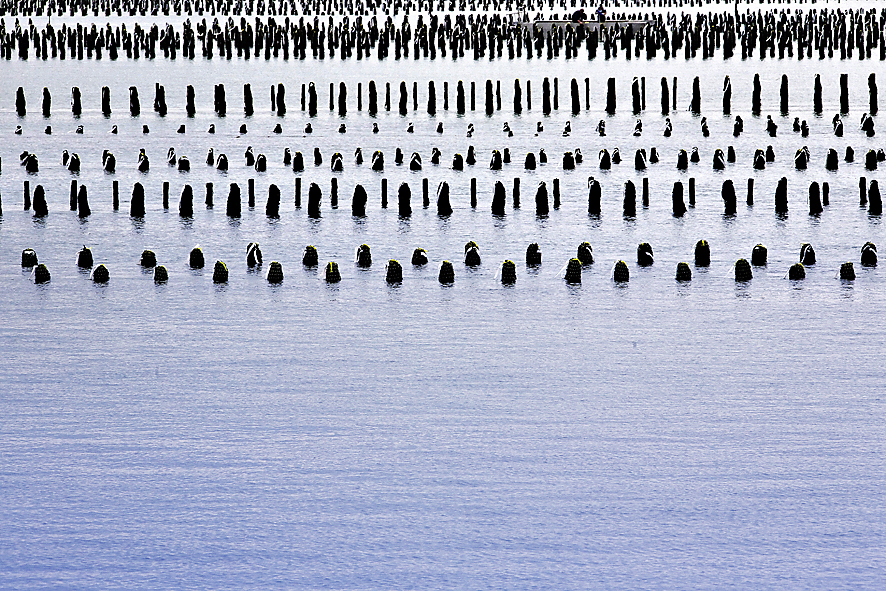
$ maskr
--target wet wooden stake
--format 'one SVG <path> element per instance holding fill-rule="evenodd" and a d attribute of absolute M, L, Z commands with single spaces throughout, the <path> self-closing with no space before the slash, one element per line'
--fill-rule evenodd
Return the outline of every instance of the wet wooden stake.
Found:
<path fill-rule="evenodd" d="M 641 78 L 641 107 L 644 112 L 646 109 L 646 81 L 645 76 Z"/>
<path fill-rule="evenodd" d="M 673 79 L 672 90 L 671 94 L 672 100 L 672 105 L 671 110 L 676 111 L 677 107 L 677 79 L 676 75 Z"/>
<path fill-rule="evenodd" d="M 77 202 L 78 184 L 76 180 L 71 180 L 70 188 L 70 192 L 69 203 L 70 211 L 77 211 Z"/>

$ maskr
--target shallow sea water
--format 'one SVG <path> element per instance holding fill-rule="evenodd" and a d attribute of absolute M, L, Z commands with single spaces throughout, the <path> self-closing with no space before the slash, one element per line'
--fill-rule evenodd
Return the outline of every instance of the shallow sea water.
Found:
<path fill-rule="evenodd" d="M 884 462 L 884 274 L 858 265 L 859 248 L 867 241 L 883 244 L 882 222 L 858 207 L 857 187 L 866 148 L 883 144 L 858 132 L 868 76 L 880 62 L 758 61 L 560 61 L 221 62 L 4 62 L 5 98 L 0 103 L 1 158 L 0 303 L 0 586 L 7 588 L 312 588 L 339 589 L 420 588 L 739 588 L 878 589 L 884 585 Z M 467 80 L 484 81 L 501 78 L 507 110 L 516 76 L 532 81 L 534 110 L 523 115 L 442 112 L 442 81 Z M 422 107 L 432 77 L 439 92 L 439 115 L 380 113 L 376 120 L 356 110 L 356 82 L 418 80 Z M 651 204 L 629 220 L 621 215 L 622 185 L 643 178 L 632 167 L 634 149 L 657 146 L 662 162 L 650 166 Z M 310 220 L 292 201 L 295 174 L 281 165 L 284 146 L 306 154 L 303 203 L 310 181 L 324 188 L 322 219 Z M 62 149 L 80 153 L 93 214 L 84 221 L 66 209 L 71 175 L 58 163 Z M 662 138 L 658 77 L 680 77 L 674 137 Z M 732 265 L 759 241 L 769 246 L 769 263 L 746 285 L 734 282 Z M 839 71 L 850 73 L 852 105 L 842 140 L 830 134 Z M 673 281 L 677 261 L 689 261 L 698 238 L 711 243 L 712 264 L 683 285 Z M 533 211 L 535 184 L 560 178 L 563 204 L 542 220 Z M 630 78 L 648 77 L 643 137 L 631 138 Z M 85 243 L 110 270 L 111 282 L 99 287 L 75 267 L 76 251 Z M 563 283 L 564 265 L 586 239 L 597 257 L 577 287 Z M 21 181 L 45 186 L 51 214 L 42 221 L 21 210 Z M 574 117 L 568 112 L 568 78 L 591 76 L 593 108 Z M 670 215 L 670 187 L 697 177 L 697 203 L 681 220 Z M 311 79 L 319 86 L 320 111 L 307 138 L 296 85 Z M 603 139 L 593 134 L 614 65 L 620 106 Z M 266 89 L 280 80 L 288 86 L 284 134 L 274 136 Z M 687 108 L 693 75 L 699 75 L 712 137 L 704 138 Z M 733 113 L 745 117 L 745 135 L 733 139 L 731 119 L 720 115 L 719 91 L 726 73 L 733 81 Z M 36 286 L 18 263 L 26 247 L 34 248 L 53 274 L 50 284 Z M 812 180 L 831 183 L 831 205 L 818 218 L 807 215 L 806 190 Z M 348 81 L 350 111 L 344 121 L 325 110 L 329 82 Z M 801 283 L 785 278 L 804 241 L 814 244 L 819 260 Z M 541 78 L 560 77 L 560 111 L 540 116 Z M 137 262 L 146 247 L 169 269 L 169 283 L 157 286 Z M 240 182 L 245 206 L 240 220 L 227 219 L 223 205 L 229 182 Z M 129 195 L 136 180 L 145 184 L 149 211 L 141 222 L 129 218 Z M 827 147 L 854 146 L 858 162 L 824 172 Z M 592 174 L 603 184 L 603 215 L 588 217 L 586 180 Z M 718 190 L 726 177 L 736 181 L 738 215 L 724 218 Z M 771 195 L 782 175 L 790 180 L 790 213 L 776 218 Z M 435 215 L 433 191 L 447 179 L 455 212 L 446 220 Z M 755 71 L 764 79 L 763 118 L 749 116 L 750 84 Z M 510 192 L 506 216 L 490 216 L 492 185 L 500 178 Z M 734 144 L 739 160 L 721 173 L 711 171 L 712 150 Z M 777 116 L 777 84 L 783 72 L 791 79 L 791 117 Z M 229 116 L 220 120 L 211 113 L 212 84 L 226 82 Z M 699 146 L 703 161 L 682 174 L 674 167 L 677 149 Z M 164 120 L 150 111 L 154 81 L 165 83 L 170 113 Z M 596 167 L 596 151 L 619 146 L 625 161 L 606 173 Z M 370 194 L 365 219 L 352 218 L 349 199 L 357 182 Z M 813 73 L 826 78 L 823 118 L 810 112 Z M 778 160 L 764 171 L 751 170 L 753 150 L 773 143 Z M 222 175 L 203 164 L 208 147 L 228 153 L 232 170 Z M 267 174 L 245 168 L 242 154 L 248 144 L 269 157 Z M 270 182 L 282 190 L 281 217 L 269 221 L 263 208 Z M 459 173 L 447 169 L 453 153 L 477 148 L 478 164 Z M 195 187 L 194 218 L 180 219 L 177 199 L 185 182 Z M 423 154 L 423 172 L 392 164 L 394 148 Z M 413 216 L 398 217 L 395 194 L 401 181 L 411 185 Z M 168 147 L 192 158 L 192 172 L 179 174 L 163 162 Z M 245 245 L 256 240 L 264 250 L 265 268 L 251 272 L 245 265 Z M 543 146 L 551 161 L 533 173 L 521 170 L 524 154 Z M 489 152 L 509 146 L 515 161 L 500 172 L 488 171 Z M 466 241 L 478 241 L 484 264 L 472 271 L 460 261 Z M 247 121 L 240 115 L 242 82 L 252 83 L 257 113 Z M 41 172 L 29 177 L 15 163 L 25 148 L 38 154 Z M 73 84 L 82 88 L 85 114 L 75 122 L 66 105 Z M 390 258 L 404 263 L 404 283 L 388 287 L 383 267 Z M 574 172 L 561 170 L 562 152 L 579 146 L 586 159 Z M 794 171 L 790 156 L 804 144 L 813 152 L 809 171 Z M 499 267 L 506 257 L 517 262 L 517 285 L 501 286 Z M 126 114 L 126 87 L 139 85 L 142 117 Z M 334 287 L 323 282 L 322 264 L 338 260 L 344 280 Z M 14 87 L 25 86 L 30 114 L 22 121 L 14 113 Z M 655 265 L 640 269 L 634 253 L 643 240 L 655 248 Z M 455 263 L 456 282 L 447 288 L 436 281 L 441 259 Z M 307 243 L 318 246 L 321 269 L 304 269 L 300 254 Z M 352 263 L 359 243 L 372 246 L 373 266 L 364 271 Z M 523 256 L 530 241 L 542 246 L 543 266 L 527 269 Z M 115 113 L 106 121 L 98 110 L 102 85 L 110 85 Z M 621 287 L 610 280 L 617 259 L 628 261 L 632 281 Z M 213 286 L 211 266 L 219 258 L 231 269 L 227 286 Z M 186 84 L 197 87 L 198 117 L 183 116 Z M 264 279 L 269 261 L 281 261 L 286 279 L 277 287 Z M 197 244 L 205 251 L 207 269 L 189 270 L 187 254 Z M 104 147 L 118 156 L 117 174 L 104 175 L 99 164 Z M 53 118 L 38 116 L 42 86 L 53 91 Z M 414 247 L 426 247 L 432 264 L 414 269 L 408 260 Z M 808 120 L 813 132 L 804 140 L 789 130 L 794 115 Z M 841 283 L 836 272 L 847 259 L 855 262 L 857 281 Z M 384 175 L 369 170 L 368 158 L 378 148 L 387 156 Z M 333 176 L 327 163 L 334 150 L 344 154 L 345 173 Z M 511 208 L 512 178 L 522 180 L 522 209 Z M 246 179 L 256 178 L 257 207 L 246 208 Z M 148 175 L 134 171 L 140 147 L 152 158 Z M 781 125 L 777 139 L 763 136 L 767 112 Z M 202 208 L 205 182 L 215 183 L 215 208 Z M 380 177 L 389 179 L 389 209 L 379 208 Z M 121 211 L 111 210 L 111 180 L 120 180 Z M 171 181 L 170 209 L 164 212 L 159 194 L 163 180 Z M 755 177 L 755 206 L 744 205 L 746 178 Z M 430 181 L 432 207 L 421 208 L 421 178 Z M 331 177 L 339 177 L 339 208 L 329 207 Z M 479 207 L 469 207 L 471 177 L 478 178 Z M 430 165 L 431 145 L 443 151 L 442 166 Z M 319 145 L 325 164 L 314 168 L 309 155 Z M 504 120 L 516 131 L 510 140 L 500 132 Z M 368 163 L 353 164 L 357 145 Z M 559 134 L 568 119 L 574 133 Z"/>

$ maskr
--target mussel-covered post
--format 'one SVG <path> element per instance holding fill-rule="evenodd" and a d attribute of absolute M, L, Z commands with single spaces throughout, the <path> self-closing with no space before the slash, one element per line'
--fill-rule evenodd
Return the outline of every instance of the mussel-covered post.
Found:
<path fill-rule="evenodd" d="M 451 262 L 447 260 L 442 261 L 439 273 L 438 278 L 439 283 L 446 285 L 454 283 L 455 279 L 454 268 Z"/>
<path fill-rule="evenodd" d="M 325 271 L 325 279 L 327 283 L 337 283 L 341 281 L 341 276 L 337 262 L 332 261 L 327 264 Z"/>
<path fill-rule="evenodd" d="M 501 272 L 501 281 L 503 284 L 510 285 L 516 283 L 517 276 L 516 275 L 516 266 L 514 262 L 510 260 L 505 260 L 502 265 Z"/>
<path fill-rule="evenodd" d="M 537 243 L 533 243 L 528 246 L 526 253 L 526 262 L 527 266 L 536 266 L 541 264 L 542 260 L 542 253 L 540 248 Z"/>
<path fill-rule="evenodd" d="M 766 266 L 768 257 L 768 251 L 766 247 L 762 244 L 758 244 L 753 247 L 751 261 L 754 266 Z"/>
<path fill-rule="evenodd" d="M 213 283 L 220 284 L 227 283 L 229 274 L 228 269 L 224 262 L 220 261 L 216 261 L 214 266 L 213 277 Z"/>
<path fill-rule="evenodd" d="M 624 260 L 620 260 L 615 263 L 613 274 L 613 280 L 617 283 L 628 283 L 630 274 L 628 267 Z"/>
<path fill-rule="evenodd" d="M 751 267 L 747 260 L 742 258 L 737 261 L 734 267 L 735 281 L 742 282 L 750 281 L 753 276 Z"/>
<path fill-rule="evenodd" d="M 397 261 L 392 259 L 387 263 L 386 278 L 386 282 L 390 284 L 397 284 L 402 283 L 403 277 L 402 265 Z"/>
<path fill-rule="evenodd" d="M 695 265 L 698 267 L 706 267 L 710 266 L 711 255 L 710 254 L 710 247 L 707 241 L 702 239 L 697 242 L 695 248 Z"/>
<path fill-rule="evenodd" d="M 267 276 L 267 281 L 272 284 L 277 284 L 282 283 L 284 278 L 282 266 L 278 261 L 272 261 L 270 265 L 269 270 Z"/>
<path fill-rule="evenodd" d="M 578 258 L 572 258 L 568 262 L 564 279 L 567 283 L 574 284 L 581 284 L 582 266 Z"/>

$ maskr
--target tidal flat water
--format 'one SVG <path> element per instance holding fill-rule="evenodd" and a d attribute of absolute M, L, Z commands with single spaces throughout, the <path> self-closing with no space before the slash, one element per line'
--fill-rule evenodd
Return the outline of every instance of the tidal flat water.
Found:
<path fill-rule="evenodd" d="M 882 219 L 859 207 L 858 188 L 867 149 L 882 147 L 882 133 L 867 139 L 856 124 L 866 107 L 867 77 L 881 62 L 619 60 L 367 61 L 1 62 L 0 286 L 0 587 L 11 589 L 370 589 L 393 588 L 526 589 L 879 589 L 886 583 L 884 352 L 886 284 L 882 269 L 860 267 L 859 250 L 866 241 L 884 244 Z M 478 82 L 478 111 L 424 113 L 428 80 L 450 81 L 450 102 L 458 79 Z M 356 110 L 356 83 L 409 83 L 410 114 Z M 658 79 L 679 77 L 673 137 L 662 138 Z M 734 281 L 733 264 L 759 242 L 769 247 L 769 260 L 746 284 Z M 622 216 L 622 185 L 649 178 L 651 203 L 629 218 Z M 843 139 L 831 132 L 840 73 L 849 73 L 851 106 Z M 592 244 L 596 262 L 584 268 L 580 286 L 563 282 L 564 266 L 583 240 Z M 631 77 L 648 78 L 644 134 L 632 137 Z M 698 202 L 680 219 L 671 214 L 671 187 L 696 177 Z M 562 205 L 543 218 L 534 213 L 535 186 L 560 180 Z M 50 214 L 41 220 L 21 207 L 24 180 L 45 187 Z M 110 270 L 110 282 L 98 286 L 74 262 L 83 244 Z M 733 113 L 745 118 L 745 133 L 736 139 L 719 103 L 724 75 L 733 79 Z M 51 283 L 36 286 L 19 261 L 24 248 L 33 248 L 52 273 Z M 687 112 L 693 76 L 699 76 L 711 137 L 701 137 L 698 118 Z M 514 78 L 532 81 L 533 109 L 517 117 L 509 108 Z M 568 80 L 592 80 L 591 109 L 569 113 Z M 92 214 L 83 220 L 67 208 L 70 179 L 88 187 Z M 502 80 L 504 108 L 488 117 L 481 111 L 484 80 Z M 327 109 L 329 82 L 349 84 L 349 112 L 343 119 Z M 786 279 L 805 242 L 814 244 L 818 259 L 801 282 Z M 810 182 L 829 182 L 831 205 L 810 217 L 806 197 Z M 560 78 L 560 110 L 540 115 L 543 77 Z M 321 112 L 313 119 L 300 110 L 298 87 L 309 80 L 317 84 Z M 169 281 L 157 286 L 138 260 L 147 248 L 169 269 Z M 857 162 L 824 171 L 826 149 L 854 146 Z M 268 88 L 286 83 L 288 112 L 280 119 L 269 111 Z M 229 219 L 224 204 L 230 182 L 243 189 L 243 216 Z M 776 217 L 772 193 L 783 175 L 789 182 L 789 214 Z M 142 220 L 129 217 L 133 183 L 144 184 L 148 211 Z M 314 181 L 323 189 L 322 218 L 306 216 L 307 186 Z M 635 150 L 656 146 L 662 161 L 639 173 L 632 165 Z M 436 186 L 449 182 L 454 214 L 440 218 L 434 206 Z M 490 215 L 491 190 L 500 179 L 509 191 L 506 215 Z M 710 167 L 714 149 L 734 145 L 738 161 L 719 173 Z M 588 175 L 603 187 L 602 215 L 587 215 Z M 720 187 L 734 179 L 739 203 L 736 216 L 724 216 Z M 170 112 L 164 119 L 150 110 L 154 82 L 165 84 Z M 352 217 L 349 200 L 358 182 L 370 195 L 365 218 Z M 762 117 L 750 116 L 751 80 L 759 72 L 764 87 Z M 702 161 L 683 173 L 675 168 L 677 150 L 698 146 Z M 299 176 L 281 163 L 284 147 L 304 152 L 307 167 Z M 263 208 L 271 182 L 282 191 L 280 218 L 268 219 Z M 625 160 L 606 172 L 597 167 L 597 152 L 618 146 Z M 243 164 L 247 145 L 268 156 L 268 172 L 258 173 Z M 820 72 L 825 87 L 823 116 L 812 114 L 812 78 Z M 619 109 L 611 118 L 604 113 L 607 77 L 617 78 Z M 753 151 L 772 144 L 778 157 L 763 171 L 752 170 Z M 397 215 L 397 187 L 405 181 L 412 188 L 412 216 Z M 392 163 L 395 148 L 423 156 L 422 172 Z M 228 117 L 212 114 L 212 87 L 227 84 Z M 168 147 L 191 158 L 192 171 L 181 174 L 164 162 Z M 693 248 L 700 238 L 711 243 L 711 267 L 693 267 Z M 210 146 L 231 158 L 226 175 L 203 164 Z M 777 113 L 780 75 L 791 79 L 790 115 Z M 508 146 L 515 160 L 500 171 L 489 171 L 490 152 Z M 456 173 L 448 163 L 474 144 L 479 162 Z M 59 163 L 63 149 L 81 154 L 83 169 L 74 177 Z M 543 147 L 550 161 L 535 171 L 523 171 L 524 155 Z M 471 269 L 461 261 L 467 240 L 478 242 L 483 264 Z M 177 215 L 183 185 L 194 187 L 195 215 Z M 30 176 L 16 164 L 23 149 L 38 154 L 40 171 Z M 75 84 L 83 91 L 84 114 L 74 120 L 66 103 Z M 517 284 L 503 287 L 499 269 L 506 258 L 517 262 Z M 573 172 L 561 169 L 562 154 L 579 147 L 586 158 Z M 654 246 L 655 265 L 638 267 L 635 252 L 640 241 Z M 242 117 L 242 83 L 254 87 L 256 115 Z M 130 118 L 126 101 L 131 84 L 141 91 L 142 115 Z M 455 284 L 441 286 L 436 275 L 443 259 L 454 262 Z M 247 269 L 246 244 L 260 243 L 265 265 Z M 370 244 L 374 263 L 367 270 L 354 265 L 355 248 Z M 542 266 L 526 267 L 524 251 L 531 241 L 542 246 Z M 184 113 L 186 84 L 196 86 L 198 113 L 191 119 Z M 384 282 L 389 258 L 404 264 L 402 284 Z M 39 116 L 39 96 L 46 85 L 54 96 L 52 117 Z M 114 112 L 108 120 L 100 113 L 100 87 L 110 86 Z M 793 153 L 805 144 L 811 151 L 809 170 L 794 170 Z M 305 268 L 300 258 L 307 244 L 318 247 L 320 267 Z M 24 86 L 30 114 L 16 117 L 13 92 Z M 271 260 L 283 264 L 283 284 L 270 285 L 265 277 Z M 337 260 L 343 281 L 327 285 L 322 265 Z M 199 244 L 208 267 L 190 270 L 187 253 Z M 228 284 L 212 284 L 212 263 L 229 265 Z M 613 263 L 628 262 L 630 283 L 612 282 Z M 837 270 L 844 261 L 855 262 L 856 281 L 840 281 Z M 100 169 L 104 148 L 118 157 L 114 176 Z M 692 282 L 673 280 L 680 260 L 692 266 Z M 384 174 L 368 169 L 375 149 L 386 154 Z M 429 265 L 408 264 L 414 247 L 428 249 Z M 810 123 L 808 139 L 790 131 L 795 115 Z M 521 178 L 522 208 L 511 207 L 513 178 Z M 303 178 L 303 208 L 293 207 L 295 176 Z M 148 174 L 135 170 L 140 148 L 152 159 Z M 330 179 L 338 178 L 339 208 L 329 205 Z M 744 205 L 747 178 L 755 178 L 755 204 Z M 764 134 L 767 113 L 780 125 L 776 139 Z M 389 207 L 380 208 L 380 179 L 388 178 Z M 207 182 L 215 184 L 215 207 L 202 205 Z M 333 152 L 344 155 L 344 173 L 328 169 Z M 255 178 L 256 207 L 246 207 L 246 185 Z M 120 210 L 111 206 L 111 181 L 120 181 Z M 429 178 L 431 206 L 422 208 L 421 181 Z M 419 111 L 411 111 L 411 81 L 419 82 Z M 470 178 L 478 178 L 478 206 L 470 207 Z M 170 209 L 162 208 L 162 182 L 170 182 Z M 599 119 L 608 121 L 605 139 L 593 133 Z M 443 152 L 440 166 L 429 163 L 432 146 Z M 313 147 L 323 153 L 323 165 L 312 166 Z M 357 146 L 368 162 L 353 163 Z"/>

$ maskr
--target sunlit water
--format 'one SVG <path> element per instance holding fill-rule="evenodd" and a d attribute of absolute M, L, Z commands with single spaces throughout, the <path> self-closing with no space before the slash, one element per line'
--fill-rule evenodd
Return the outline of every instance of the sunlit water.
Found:
<path fill-rule="evenodd" d="M 863 152 L 883 144 L 857 130 L 867 103 L 867 76 L 880 62 L 619 60 L 611 61 L 240 61 L 4 62 L 0 123 L 2 168 L 0 382 L 0 586 L 7 588 L 342 588 L 662 588 L 883 588 L 885 561 L 883 352 L 886 282 L 881 269 L 859 266 L 859 249 L 867 240 L 883 244 L 883 222 L 858 206 L 858 176 L 879 177 L 863 169 Z M 654 146 L 662 160 L 648 169 L 652 202 L 631 220 L 621 216 L 622 184 L 643 179 L 633 168 L 633 151 Z M 367 115 L 367 81 L 409 82 L 410 114 Z M 302 205 L 311 181 L 324 190 L 321 220 L 293 206 L 295 174 L 281 163 L 285 146 L 306 154 Z M 732 265 L 760 242 L 769 246 L 769 263 L 746 285 L 734 282 Z M 661 137 L 660 76 L 679 77 L 673 138 Z M 673 273 L 702 237 L 711 243 L 712 264 L 678 285 Z M 841 71 L 850 74 L 851 109 L 844 139 L 830 133 Z M 631 137 L 630 84 L 632 75 L 648 77 L 643 136 Z M 597 257 L 578 287 L 563 282 L 564 265 L 586 239 Z M 560 178 L 563 205 L 541 220 L 534 213 L 535 185 Z M 110 283 L 99 287 L 75 267 L 76 253 L 85 243 L 110 270 Z M 45 187 L 51 214 L 42 220 L 22 210 L 22 180 Z M 671 186 L 697 178 L 697 204 L 680 219 L 671 216 Z M 299 108 L 300 83 L 316 81 L 321 105 L 309 137 L 301 132 L 309 118 Z M 32 247 L 53 274 L 50 284 L 36 286 L 19 264 L 22 249 Z M 568 80 L 592 78 L 592 109 L 570 115 Z M 813 243 L 819 259 L 801 283 L 785 278 L 803 242 Z M 458 79 L 478 82 L 477 112 L 456 116 L 454 86 Z M 737 139 L 719 107 L 724 74 L 734 87 L 732 112 L 745 118 L 745 134 Z M 705 139 L 687 108 L 694 75 L 701 76 L 703 108 L 713 134 Z M 67 209 L 70 178 L 87 185 L 93 214 L 83 221 Z M 807 189 L 811 181 L 829 182 L 831 204 L 820 217 L 808 216 Z M 513 78 L 532 81 L 533 110 L 516 117 L 511 110 Z M 853 145 L 858 159 L 834 174 L 824 171 L 826 148 Z M 348 82 L 349 111 L 345 120 L 328 111 L 328 83 Z M 169 270 L 169 283 L 157 286 L 137 262 L 148 247 Z M 560 111 L 540 115 L 542 77 L 560 79 Z M 503 80 L 503 111 L 482 115 L 485 79 Z M 587 215 L 587 177 L 594 175 L 603 185 L 603 216 Z M 129 217 L 129 196 L 136 180 L 145 186 L 148 212 L 142 221 Z M 223 206 L 231 181 L 243 189 L 243 218 L 229 220 Z M 738 215 L 724 218 L 719 188 L 727 177 L 736 182 Z M 270 113 L 268 88 L 286 83 L 288 114 L 281 120 Z M 449 181 L 454 214 L 438 218 L 433 195 L 440 180 Z M 782 175 L 790 182 L 790 213 L 777 218 L 772 195 Z M 509 188 L 507 213 L 499 219 L 489 213 L 495 179 Z M 734 145 L 739 160 L 722 172 L 711 171 L 712 151 Z M 349 201 L 357 182 L 370 194 L 365 219 L 352 218 Z M 752 151 L 772 143 L 778 159 L 764 171 L 751 170 Z M 750 116 L 750 86 L 755 71 L 764 83 L 762 118 Z M 170 113 L 164 119 L 151 112 L 154 81 L 165 84 Z M 243 153 L 248 145 L 269 156 L 267 174 L 244 167 Z M 203 163 L 209 146 L 231 157 L 231 171 L 223 175 Z M 392 163 L 397 146 L 424 157 L 420 173 Z M 821 72 L 826 91 L 823 117 L 812 114 L 812 78 Z M 479 162 L 459 173 L 448 169 L 453 155 L 473 145 Z M 698 146 L 703 159 L 684 173 L 675 168 L 677 150 Z M 412 187 L 412 217 L 398 218 L 396 189 L 404 181 Z M 195 188 L 195 216 L 179 218 L 178 198 L 186 182 Z M 263 214 L 270 182 L 284 193 L 279 220 Z M 212 114 L 212 85 L 227 84 L 228 118 Z M 169 146 L 192 159 L 191 173 L 178 173 L 164 163 Z M 791 78 L 791 116 L 777 115 L 781 74 Z M 515 159 L 499 173 L 487 170 L 491 150 L 508 147 Z M 479 243 L 484 264 L 471 270 L 460 261 L 467 240 Z M 543 148 L 551 161 L 533 173 L 521 169 L 525 153 Z M 617 77 L 620 109 L 605 117 L 605 81 Z M 623 163 L 600 172 L 595 154 L 619 146 Z M 39 155 L 40 173 L 29 177 L 16 163 L 23 149 Z M 59 162 L 62 150 L 80 153 L 84 169 L 74 178 Z M 264 253 L 264 269 L 246 268 L 245 246 L 258 241 Z M 656 249 L 653 267 L 636 266 L 636 244 L 647 241 Z M 562 171 L 562 152 L 579 147 L 586 159 L 574 172 Z M 242 83 L 252 83 L 257 115 L 242 118 Z M 501 286 L 499 268 L 508 257 L 517 263 L 517 285 Z M 67 105 L 74 84 L 83 90 L 84 114 L 75 121 Z M 456 282 L 442 287 L 436 276 L 443 258 L 455 262 Z M 364 271 L 353 264 L 356 246 L 370 244 L 374 265 Z M 21 121 L 14 113 L 14 88 L 26 89 L 30 113 Z M 300 254 L 307 243 L 319 248 L 321 268 L 303 268 Z M 611 266 L 621 258 L 629 263 L 631 283 L 614 285 Z M 791 157 L 804 144 L 813 154 L 808 171 L 794 171 Z M 334 259 L 341 267 L 343 282 L 327 286 L 321 266 Z M 385 262 L 403 262 L 403 284 L 385 284 Z M 281 261 L 286 279 L 277 287 L 264 279 L 270 260 Z M 128 86 L 139 86 L 143 115 L 128 117 Z M 188 252 L 198 244 L 207 256 L 206 270 L 188 269 Z M 197 117 L 184 117 L 185 85 L 197 88 Z M 111 87 L 114 114 L 107 120 L 100 113 L 100 87 Z M 101 172 L 101 151 L 108 147 L 118 156 L 116 175 Z M 212 285 L 214 260 L 229 264 L 229 284 Z M 438 88 L 437 118 L 424 113 L 430 79 Z M 524 266 L 528 243 L 542 246 L 542 267 Z M 408 264 L 414 247 L 426 248 L 432 263 L 420 269 Z M 387 156 L 384 174 L 369 171 L 368 158 L 379 148 Z M 42 87 L 53 91 L 53 117 L 39 116 Z M 836 273 L 843 261 L 854 261 L 858 279 L 841 283 Z M 809 139 L 789 131 L 795 115 L 810 122 Z M 331 174 L 328 160 L 336 150 L 344 155 L 345 173 Z M 512 209 L 509 189 L 521 177 L 522 209 Z M 134 169 L 142 146 L 152 159 L 149 174 Z M 256 178 L 256 208 L 245 207 L 248 178 Z M 764 135 L 766 113 L 781 125 L 777 139 Z M 120 180 L 121 210 L 111 210 L 111 182 Z M 215 208 L 202 206 L 206 182 L 215 183 Z M 331 177 L 339 178 L 339 208 L 329 206 Z M 380 208 L 380 178 L 388 178 L 389 209 Z M 748 177 L 755 178 L 755 206 L 744 205 Z M 421 208 L 422 178 L 431 186 L 431 208 Z M 420 111 L 412 112 L 411 81 L 419 81 Z M 450 81 L 450 112 L 442 111 L 442 81 Z M 170 210 L 162 210 L 162 181 L 170 181 Z M 477 177 L 479 206 L 470 208 L 469 185 Z M 356 110 L 356 82 L 364 84 L 364 111 Z M 433 145 L 444 153 L 440 167 L 429 164 Z M 310 153 L 320 146 L 325 163 L 314 168 Z M 606 117 L 607 138 L 592 132 Z M 358 145 L 368 162 L 353 164 Z"/>

